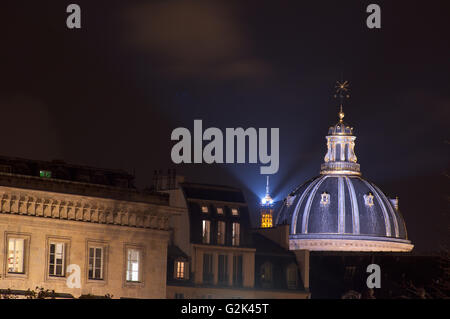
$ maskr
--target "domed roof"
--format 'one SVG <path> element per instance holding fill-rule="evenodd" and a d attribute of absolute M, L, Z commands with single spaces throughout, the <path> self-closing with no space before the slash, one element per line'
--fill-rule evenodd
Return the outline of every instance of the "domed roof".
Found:
<path fill-rule="evenodd" d="M 275 224 L 290 224 L 290 249 L 350 251 L 410 251 L 413 247 L 407 236 L 407 232 L 404 220 L 398 208 L 398 198 L 390 199 L 374 184 L 361 177 L 360 167 L 357 161 L 354 149 L 356 137 L 352 135 L 352 129 L 343 123 L 344 114 L 341 107 L 339 123 L 329 129 L 329 134 L 326 138 L 328 150 L 321 168 L 321 174 L 303 184 L 288 195 L 278 213 Z"/>
<path fill-rule="evenodd" d="M 321 175 L 305 183 L 289 194 L 277 217 L 276 224 L 290 224 L 290 235 L 297 235 L 326 234 L 326 236 L 333 234 L 344 236 L 351 236 L 389 237 L 393 239 L 407 239 L 407 233 L 404 221 L 400 212 L 396 207 L 397 199 L 390 200 L 377 186 L 359 176 L 333 175 Z"/>

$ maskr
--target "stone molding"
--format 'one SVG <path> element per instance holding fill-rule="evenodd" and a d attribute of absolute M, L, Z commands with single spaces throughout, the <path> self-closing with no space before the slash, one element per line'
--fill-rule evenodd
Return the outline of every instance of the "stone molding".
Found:
<path fill-rule="evenodd" d="M 374 252 L 378 251 L 391 252 L 408 252 L 413 249 L 414 245 L 406 243 L 390 241 L 372 240 L 361 240 L 339 239 L 291 239 L 289 241 L 289 249 L 292 250 L 326 251 L 370 251 Z"/>
<path fill-rule="evenodd" d="M 104 224 L 162 230 L 168 230 L 169 226 L 170 208 L 158 205 L 152 205 L 147 203 L 119 201 L 111 199 L 99 198 L 32 190 L 18 189 L 7 187 L 0 187 L 0 214 L 13 214 L 65 220 Z"/>

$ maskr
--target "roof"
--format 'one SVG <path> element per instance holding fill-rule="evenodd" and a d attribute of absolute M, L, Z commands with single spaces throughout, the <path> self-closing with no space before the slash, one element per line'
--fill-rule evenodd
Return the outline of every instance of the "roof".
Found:
<path fill-rule="evenodd" d="M 290 251 L 285 249 L 279 245 L 275 242 L 265 237 L 264 235 L 254 232 L 252 235 L 252 247 L 256 248 L 256 254 L 263 255 L 274 255 L 278 256 L 291 257 L 295 259 L 294 253 Z"/>
<path fill-rule="evenodd" d="M 168 248 L 168 253 L 167 251 L 168 257 L 177 258 L 181 257 L 187 259 L 188 257 L 178 246 L 174 245 L 169 245 Z"/>
<path fill-rule="evenodd" d="M 240 203 L 245 204 L 246 202 L 243 194 L 240 189 L 226 186 L 204 184 L 190 183 L 182 183 L 181 186 L 187 199 L 207 200 L 212 201 L 218 201 L 234 203 Z"/>
<path fill-rule="evenodd" d="M 406 227 L 402 216 L 393 204 L 377 186 L 358 176 L 332 175 L 322 175 L 306 184 L 290 195 L 290 199 L 284 204 L 276 222 L 287 221 L 291 226 L 291 234 L 323 234 L 362 235 L 388 237 L 407 239 Z"/>

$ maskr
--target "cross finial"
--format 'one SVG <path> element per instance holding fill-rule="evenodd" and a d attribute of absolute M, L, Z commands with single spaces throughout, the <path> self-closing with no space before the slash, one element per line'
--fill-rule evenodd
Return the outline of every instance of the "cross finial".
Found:
<path fill-rule="evenodd" d="M 339 119 L 342 124 L 343 120 L 343 119 L 345 115 L 343 111 L 343 104 L 344 100 L 349 98 L 351 96 L 348 94 L 349 88 L 349 82 L 347 81 L 337 81 L 335 86 L 336 90 L 334 97 L 335 98 L 339 98 L 340 100 L 340 106 Z"/>

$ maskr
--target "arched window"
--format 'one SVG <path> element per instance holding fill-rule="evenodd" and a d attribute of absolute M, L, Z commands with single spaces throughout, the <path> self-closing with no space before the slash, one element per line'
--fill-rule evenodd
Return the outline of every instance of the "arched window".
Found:
<path fill-rule="evenodd" d="M 286 276 L 287 274 L 287 285 L 288 289 L 296 289 L 298 284 L 298 272 L 297 265 L 293 263 L 287 267 Z"/>
<path fill-rule="evenodd" d="M 260 275 L 261 283 L 263 287 L 268 287 L 272 286 L 273 278 L 273 267 L 272 263 L 268 262 L 265 262 L 261 267 L 260 271 Z"/>

